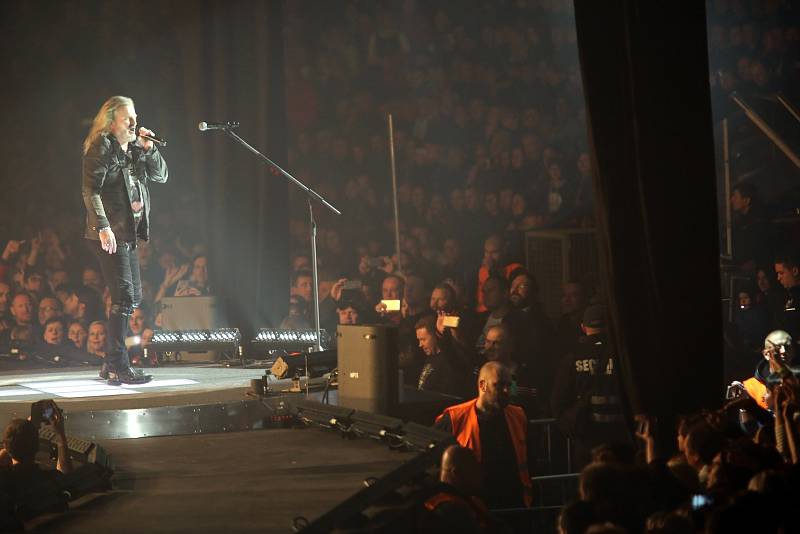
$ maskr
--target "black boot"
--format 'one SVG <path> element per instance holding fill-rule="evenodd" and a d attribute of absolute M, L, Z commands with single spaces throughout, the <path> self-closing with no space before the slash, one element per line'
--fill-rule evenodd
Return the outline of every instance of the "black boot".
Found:
<path fill-rule="evenodd" d="M 109 369 L 108 376 L 108 385 L 114 385 L 129 384 L 133 385 L 149 383 L 152 379 L 152 375 L 146 375 L 140 370 L 132 368 L 128 366 L 116 369 Z"/>

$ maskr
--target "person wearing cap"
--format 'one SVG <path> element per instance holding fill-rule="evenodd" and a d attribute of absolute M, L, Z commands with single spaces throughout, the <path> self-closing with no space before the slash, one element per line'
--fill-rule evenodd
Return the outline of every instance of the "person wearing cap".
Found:
<path fill-rule="evenodd" d="M 584 334 L 574 352 L 565 356 L 557 375 L 551 398 L 551 410 L 562 430 L 574 441 L 573 469 L 579 469 L 589 461 L 591 449 L 603 443 L 628 443 L 631 439 L 622 411 L 615 361 L 607 343 L 607 307 L 603 304 L 592 304 L 584 311 L 581 328 Z"/>

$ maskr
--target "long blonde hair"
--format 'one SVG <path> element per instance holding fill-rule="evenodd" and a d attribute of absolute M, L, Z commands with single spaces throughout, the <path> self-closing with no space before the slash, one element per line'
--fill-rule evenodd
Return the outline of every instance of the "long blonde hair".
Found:
<path fill-rule="evenodd" d="M 111 123 L 113 122 L 115 113 L 118 108 L 126 106 L 134 106 L 134 102 L 131 98 L 123 96 L 111 96 L 101 107 L 94 119 L 90 130 L 83 144 L 83 154 L 85 155 L 94 141 L 101 135 L 109 132 Z"/>

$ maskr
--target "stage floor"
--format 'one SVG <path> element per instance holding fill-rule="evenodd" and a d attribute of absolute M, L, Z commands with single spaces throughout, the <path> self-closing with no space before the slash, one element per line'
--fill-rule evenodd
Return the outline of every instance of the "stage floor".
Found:
<path fill-rule="evenodd" d="M 292 519 L 301 515 L 311 521 L 363 488 L 363 481 L 369 477 L 379 478 L 416 455 L 412 453 L 399 452 L 371 439 L 344 440 L 337 433 L 311 428 L 300 429 L 268 430 L 189 436 L 170 436 L 150 438 L 99 441 L 115 456 L 114 492 L 58 518 L 38 530 L 52 532 L 292 532 Z"/>
<path fill-rule="evenodd" d="M 41 525 L 36 530 L 66 532 L 108 531 L 123 532 L 290 532 L 293 519 L 301 515 L 311 521 L 363 488 L 365 478 L 381 478 L 417 455 L 392 449 L 374 439 L 342 439 L 340 433 L 311 428 L 265 429 L 274 408 L 266 407 L 264 400 L 246 396 L 252 379 L 264 377 L 264 369 L 180 366 L 149 369 L 154 381 L 140 386 L 110 386 L 96 375 L 97 369 L 30 370 L 0 373 L 0 418 L 7 422 L 11 417 L 28 417 L 31 403 L 51 397 L 65 410 L 67 434 L 97 443 L 114 459 L 113 491 Z M 269 380 L 277 403 L 292 380 Z M 411 396 L 409 410 L 419 413 L 419 399 Z M 336 390 L 330 392 L 331 402 L 336 403 Z M 317 389 L 310 397 L 319 398 L 323 393 Z"/>
<path fill-rule="evenodd" d="M 67 412 L 120 409 L 147 408 L 176 405 L 204 404 L 242 400 L 250 384 L 250 380 L 264 376 L 264 369 L 243 369 L 212 367 L 193 367 L 181 366 L 146 369 L 147 373 L 153 375 L 153 380 L 147 384 L 112 386 L 97 376 L 98 369 L 92 368 L 33 370 L 0 373 L 0 420 L 8 421 L 12 417 L 28 417 L 31 403 L 41 399 L 52 399 Z"/>

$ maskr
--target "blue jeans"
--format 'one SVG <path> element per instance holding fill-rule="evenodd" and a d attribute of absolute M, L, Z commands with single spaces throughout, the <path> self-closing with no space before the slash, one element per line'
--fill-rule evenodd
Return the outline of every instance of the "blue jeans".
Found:
<path fill-rule="evenodd" d="M 140 270 L 138 256 L 136 249 L 136 243 L 117 242 L 117 251 L 113 254 L 109 254 L 101 248 L 100 241 L 91 241 L 90 246 L 98 259 L 104 279 L 109 289 L 112 303 L 108 321 L 108 333 L 110 349 L 106 357 L 106 363 L 111 370 L 122 369 L 130 366 L 125 341 L 128 335 L 129 319 L 133 308 L 140 305 L 142 297 Z"/>

